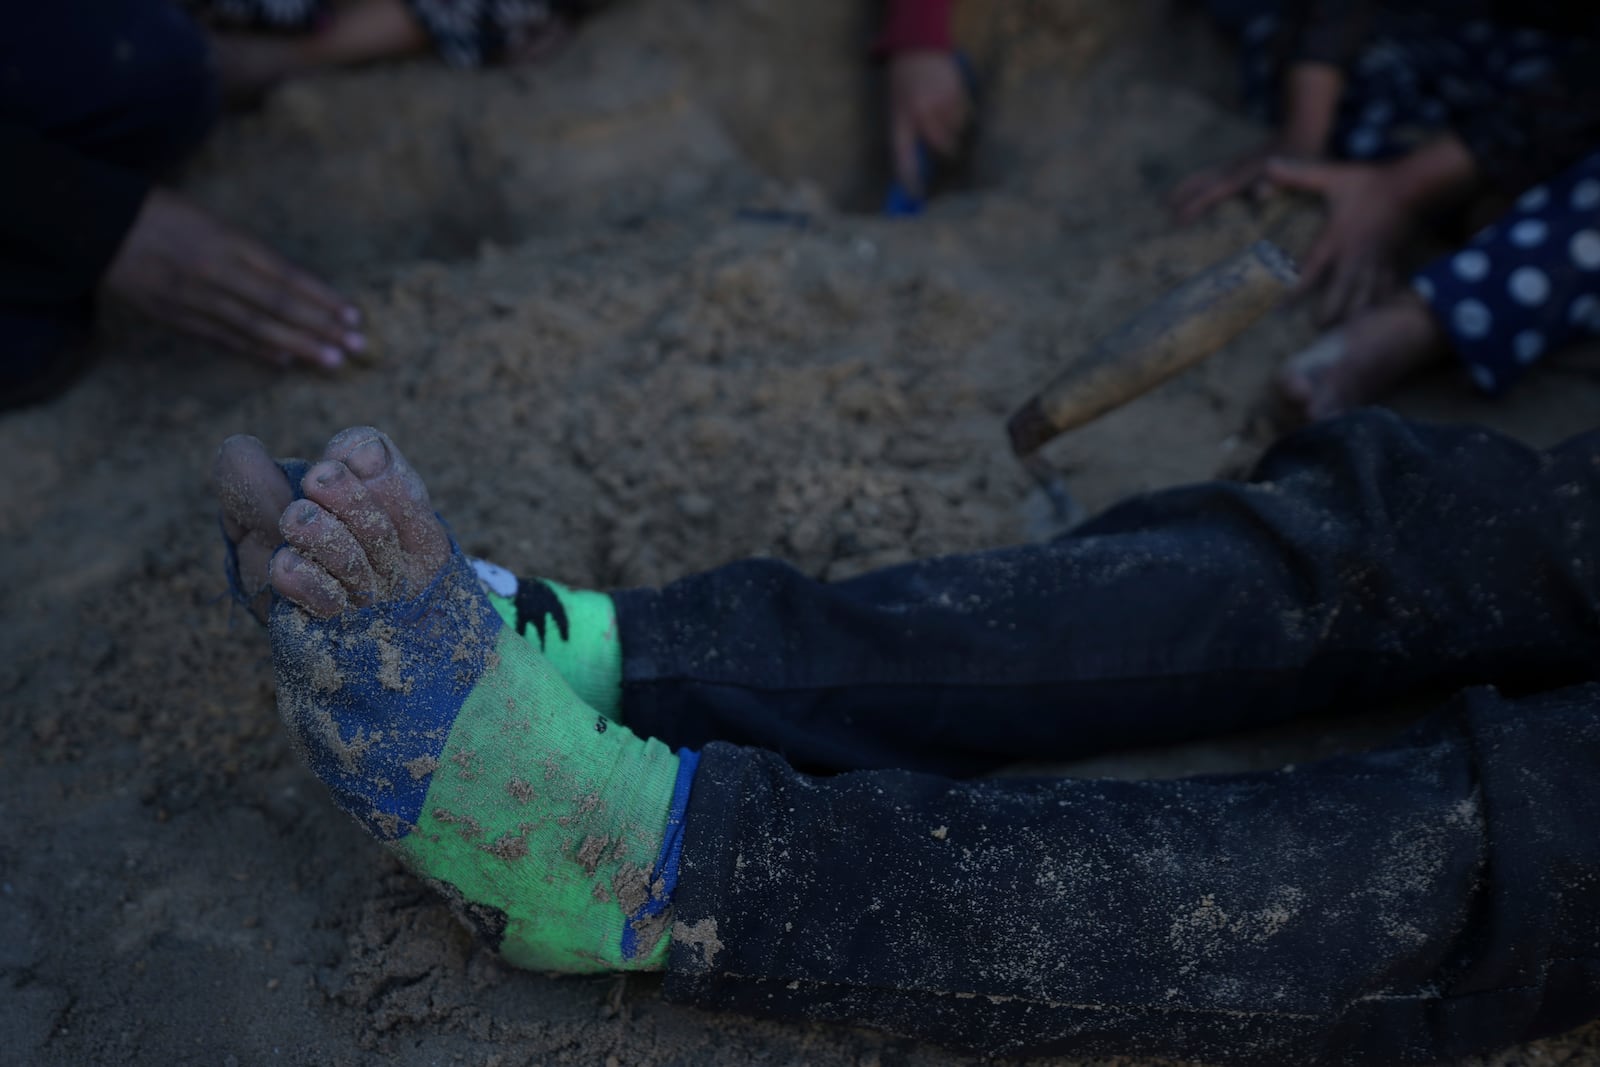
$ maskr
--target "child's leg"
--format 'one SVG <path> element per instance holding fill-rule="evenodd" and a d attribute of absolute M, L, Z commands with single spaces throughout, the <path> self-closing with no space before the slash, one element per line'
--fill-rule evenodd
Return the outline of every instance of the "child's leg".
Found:
<path fill-rule="evenodd" d="M 1485 688 L 1469 692 L 1391 749 L 1263 774 L 1153 782 L 1003 779 L 973 783 L 888 771 L 808 779 L 770 753 L 713 743 L 702 753 L 687 816 L 665 996 L 699 1006 L 768 1016 L 865 1024 L 992 1054 L 1126 1056 L 1248 1064 L 1450 1062 L 1600 1017 L 1600 686 L 1591 685 L 1512 702 Z"/>
<path fill-rule="evenodd" d="M 1254 484 L 1216 483 L 1158 493 L 1126 503 L 1058 543 L 923 561 L 830 586 L 773 561 L 745 561 L 655 590 L 577 594 L 533 579 L 502 588 L 498 614 L 598 712 L 675 747 L 724 740 L 775 750 L 802 767 L 835 771 L 888 766 L 968 776 L 1019 759 L 1062 759 L 1279 722 L 1338 707 L 1361 708 L 1429 686 L 1595 678 L 1597 578 L 1591 536 L 1600 495 L 1592 460 L 1600 439 L 1585 436 L 1545 455 L 1479 430 L 1417 427 L 1376 411 L 1305 432 L 1268 454 Z M 233 479 L 267 501 L 259 509 L 226 500 L 227 528 L 253 595 L 280 540 L 276 516 L 293 495 L 288 481 L 256 445 L 258 471 Z"/>
<path fill-rule="evenodd" d="M 490 561 L 474 559 L 471 563 L 491 603 L 506 625 L 534 646 L 584 702 L 613 721 L 620 720 L 621 684 L 621 654 L 615 604 L 612 596 L 598 591 L 578 589 L 547 578 L 517 576 Z"/>
<path fill-rule="evenodd" d="M 1526 191 L 1507 215 L 1475 236 L 1464 249 L 1431 263 L 1413 282 L 1446 335 L 1449 347 L 1467 366 L 1475 384 L 1490 395 L 1502 393 L 1546 353 L 1600 334 L 1600 154 L 1598 150 L 1551 180 Z"/>
<path fill-rule="evenodd" d="M 426 490 L 391 441 L 367 427 L 335 436 L 320 462 L 297 470 L 301 499 L 291 499 L 291 482 L 254 439 L 230 438 L 218 456 L 215 479 L 232 545 L 231 569 L 244 589 L 268 588 L 279 708 L 297 750 L 345 810 L 451 900 L 491 946 L 520 967 L 566 971 L 660 968 L 665 955 L 665 913 L 675 884 L 681 818 L 695 757 L 635 737 L 582 703 L 529 643 L 505 626 L 428 503 Z"/>
<path fill-rule="evenodd" d="M 916 562 L 837 584 L 821 584 L 774 560 L 745 561 L 656 590 L 627 591 L 616 596 L 622 655 L 622 719 L 633 729 L 680 747 L 720 740 L 770 749 L 811 770 L 897 767 L 966 776 L 1018 759 L 1061 759 L 1236 730 L 1339 707 L 1363 708 L 1423 687 L 1530 678 L 1596 678 L 1600 591 L 1592 531 L 1600 526 L 1600 437 L 1579 438 L 1546 456 L 1479 429 L 1417 427 L 1375 411 L 1300 433 L 1267 455 L 1252 484 L 1213 483 L 1136 497 L 1056 543 Z"/>
<path fill-rule="evenodd" d="M 1504 392 L 1546 354 L 1600 334 L 1600 152 L 1593 153 L 1555 178 L 1526 192 L 1506 215 L 1476 235 L 1465 248 L 1429 263 L 1413 280 L 1413 292 L 1398 297 L 1319 339 L 1314 345 L 1287 361 L 1279 379 L 1283 391 L 1313 419 L 1325 418 L 1377 400 L 1408 375 L 1454 354 L 1465 363 L 1477 388 L 1494 396 Z"/>
<path fill-rule="evenodd" d="M 641 740 L 580 704 L 530 645 L 503 625 L 432 511 L 421 483 L 386 437 L 361 428 L 336 436 L 278 522 L 289 547 L 272 555 L 273 641 L 281 709 L 293 740 L 345 809 L 448 895 L 485 938 L 515 964 L 566 971 L 661 967 L 670 951 L 669 996 L 764 1014 L 850 1020 L 992 1051 L 1128 1052 L 1269 1062 L 1456 1057 L 1570 1025 L 1596 1011 L 1600 869 L 1600 686 L 1513 703 L 1479 690 L 1390 750 L 1268 774 L 1157 783 L 992 781 L 969 784 L 895 771 L 803 779 L 770 753 L 714 744 L 703 759 Z M 236 438 L 219 455 L 217 482 L 234 529 L 253 526 L 283 490 L 258 443 Z M 1415 497 L 1367 500 L 1394 512 L 1437 505 L 1419 485 Z M 257 537 L 241 535 L 240 565 L 263 566 Z M 1503 596 L 1477 608 L 1520 614 Z M 1454 605 L 1409 601 L 1413 613 Z"/>

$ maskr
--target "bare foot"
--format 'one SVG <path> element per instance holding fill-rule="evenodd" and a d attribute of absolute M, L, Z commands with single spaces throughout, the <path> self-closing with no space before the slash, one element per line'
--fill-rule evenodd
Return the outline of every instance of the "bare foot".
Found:
<path fill-rule="evenodd" d="M 303 499 L 295 500 L 289 477 L 256 438 L 241 435 L 229 438 L 217 453 L 212 481 L 222 505 L 224 530 L 237 552 L 238 580 L 255 616 L 265 622 L 270 602 L 268 587 L 316 617 L 329 618 L 347 609 L 415 595 L 439 572 L 451 555 L 448 537 L 433 510 L 422 482 L 390 440 L 372 427 L 356 427 L 341 432 L 329 442 L 322 460 L 309 468 L 299 482 Z"/>
<path fill-rule="evenodd" d="M 678 860 L 665 835 L 683 813 L 696 762 L 606 719 L 573 692 L 550 661 L 505 623 L 468 560 L 454 549 L 421 481 L 389 438 L 368 426 L 340 432 L 298 480 L 304 498 L 293 499 L 291 479 L 254 437 L 230 437 L 219 453 L 214 474 L 227 530 L 237 549 L 241 583 L 268 582 L 276 595 L 269 622 L 279 711 L 292 744 L 342 808 L 450 900 L 489 946 L 513 964 L 544 971 L 661 970 L 665 965 Z"/>
<path fill-rule="evenodd" d="M 1444 334 L 1422 301 L 1409 292 L 1363 314 L 1339 328 L 1322 335 L 1313 344 L 1287 360 L 1277 376 L 1278 387 L 1286 399 L 1309 421 L 1325 419 L 1376 401 L 1406 377 L 1443 357 L 1446 352 Z"/>
<path fill-rule="evenodd" d="M 237 573 L 233 576 L 253 615 L 265 624 L 271 599 L 268 583 L 269 562 L 282 541 L 278 531 L 279 517 L 295 496 L 288 476 L 256 437 L 240 434 L 227 438 L 217 453 L 212 468 L 212 485 L 221 506 L 221 523 L 234 553 Z"/>

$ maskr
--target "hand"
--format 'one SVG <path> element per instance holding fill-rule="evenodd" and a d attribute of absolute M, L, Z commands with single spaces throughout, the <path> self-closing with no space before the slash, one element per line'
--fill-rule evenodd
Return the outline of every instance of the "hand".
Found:
<path fill-rule="evenodd" d="M 342 366 L 348 354 L 364 352 L 367 340 L 357 330 L 361 318 L 356 308 L 318 280 L 298 270 L 255 241 L 228 228 L 182 198 L 161 190 L 152 190 L 104 278 L 106 289 L 160 322 L 218 345 L 283 366 L 298 360 L 327 368 Z"/>
<path fill-rule="evenodd" d="M 1284 79 L 1283 122 L 1272 138 L 1262 146 L 1222 166 L 1200 172 L 1182 183 L 1171 196 L 1171 208 L 1180 224 L 1191 223 L 1223 201 L 1244 193 L 1258 196 L 1271 192 L 1266 176 L 1267 163 L 1274 158 L 1317 160 L 1323 156 L 1344 87 L 1344 74 L 1337 66 L 1311 61 L 1292 64 Z"/>
<path fill-rule="evenodd" d="M 909 50 L 894 54 L 889 63 L 890 97 L 890 131 L 896 175 L 902 186 L 915 195 L 923 195 L 923 181 L 918 164 L 917 144 L 922 141 L 942 156 L 951 156 L 958 150 L 961 136 L 970 116 L 972 104 L 957 59 L 947 51 Z"/>
<path fill-rule="evenodd" d="M 1245 193 L 1260 194 L 1271 189 L 1266 177 L 1268 162 L 1280 152 L 1278 142 L 1273 140 L 1225 164 L 1201 171 L 1189 177 L 1174 190 L 1168 203 L 1179 225 L 1189 225 L 1223 201 Z"/>
<path fill-rule="evenodd" d="M 1326 200 L 1328 222 L 1303 263 L 1297 294 L 1304 296 L 1321 290 L 1315 316 L 1321 326 L 1335 323 L 1373 306 L 1397 287 L 1394 253 L 1410 227 L 1410 203 L 1391 166 L 1337 163 L 1301 163 L 1274 159 L 1267 167 L 1267 177 L 1278 187 L 1316 194 Z"/>

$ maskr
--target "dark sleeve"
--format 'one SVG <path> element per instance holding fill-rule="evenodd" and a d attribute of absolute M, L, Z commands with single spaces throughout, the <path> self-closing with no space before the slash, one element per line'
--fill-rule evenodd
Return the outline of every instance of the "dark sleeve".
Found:
<path fill-rule="evenodd" d="M 1600 146 L 1600 43 L 1591 40 L 1572 49 L 1565 57 L 1553 63 L 1548 74 L 1519 93 L 1503 97 L 1494 107 L 1460 120 L 1454 127 L 1487 181 L 1509 192 L 1517 192 L 1561 171 Z"/>
<path fill-rule="evenodd" d="M 0 256 L 0 302 L 31 305 L 79 301 L 94 289 L 132 225 L 149 190 L 149 182 L 137 173 L 87 157 L 45 138 L 32 129 L 0 117 Z"/>
<path fill-rule="evenodd" d="M 1371 33 L 1375 3 L 1371 0 L 1305 0 L 1292 6 L 1298 9 L 1291 45 L 1291 62 L 1320 62 L 1342 67 L 1353 61 Z"/>

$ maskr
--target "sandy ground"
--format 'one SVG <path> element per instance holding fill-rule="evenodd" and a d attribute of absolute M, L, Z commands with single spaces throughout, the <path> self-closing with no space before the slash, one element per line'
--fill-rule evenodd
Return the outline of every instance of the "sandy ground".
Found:
<path fill-rule="evenodd" d="M 1187 274 L 1254 237 L 1254 222 L 1240 209 L 1179 236 L 1167 231 L 1160 198 L 1179 175 L 1253 138 L 1225 109 L 1227 57 L 1196 23 L 1140 28 L 1160 7 L 1053 0 L 968 10 L 967 39 L 986 74 L 985 125 L 969 190 L 946 197 L 926 221 L 907 226 L 856 213 L 881 186 L 859 4 L 661 1 L 619 5 L 553 63 L 537 69 L 462 75 L 428 64 L 334 76 L 281 90 L 259 113 L 230 121 L 186 178 L 186 189 L 359 296 L 381 345 L 378 364 L 337 377 L 276 374 L 113 318 L 99 366 L 64 400 L 0 420 L 8 473 L 0 515 L 0 815 L 0 1062 L 24 1064 L 953 1064 L 953 1053 L 861 1031 L 767 1024 L 664 1005 L 652 980 L 560 979 L 510 971 L 472 945 L 441 904 L 387 860 L 293 759 L 277 722 L 264 636 L 226 602 L 206 468 L 223 435 L 249 429 L 286 454 L 313 454 L 336 428 L 372 421 L 401 441 L 467 548 L 519 568 L 603 586 L 651 583 L 750 553 L 774 554 L 832 578 L 908 557 L 1023 540 L 1028 483 L 1005 449 L 1002 422 L 1072 351 Z M 1194 372 L 1052 448 L 1087 505 L 1233 468 L 1256 447 L 1248 426 L 1275 360 L 1308 334 L 1294 316 L 1278 316 Z M 1408 414 L 1489 422 L 1541 443 L 1600 421 L 1600 388 L 1582 374 L 1550 370 L 1495 408 L 1446 375 L 1400 398 Z M 1171 773 L 1278 761 L 1375 737 L 1383 724 L 1352 733 L 1309 732 L 1102 761 L 1097 773 Z M 1497 1064 L 1597 1063 L 1600 1029 L 1500 1055 Z M 741 208 L 804 213 L 804 224 L 741 219 Z"/>

